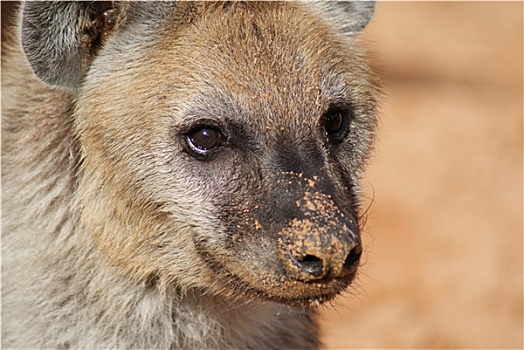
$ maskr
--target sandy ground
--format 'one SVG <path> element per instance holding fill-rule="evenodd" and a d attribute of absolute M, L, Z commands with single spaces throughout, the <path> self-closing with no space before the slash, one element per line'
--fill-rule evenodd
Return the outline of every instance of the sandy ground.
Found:
<path fill-rule="evenodd" d="M 364 235 L 367 252 L 358 285 L 331 307 L 323 309 L 321 317 L 326 348 L 523 348 L 523 152 L 523 2 L 505 3 L 482 2 L 380 3 L 375 17 L 365 36 L 382 64 L 387 96 L 382 109 L 382 126 L 375 159 L 364 181 L 366 197 L 374 198 Z"/>

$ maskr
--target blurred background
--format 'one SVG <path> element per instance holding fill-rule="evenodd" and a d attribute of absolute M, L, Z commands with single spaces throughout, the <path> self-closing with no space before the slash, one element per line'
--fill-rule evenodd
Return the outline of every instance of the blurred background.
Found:
<path fill-rule="evenodd" d="M 379 2 L 375 17 L 363 36 L 366 46 L 373 52 L 384 80 L 386 95 L 381 109 L 382 121 L 376 154 L 363 182 L 366 198 L 364 208 L 369 207 L 367 224 L 363 236 L 366 247 L 364 262 L 357 285 L 331 305 L 322 308 L 320 318 L 326 349 L 368 348 L 523 348 L 523 2 Z M 11 3 L 1 1 L 3 25 Z"/>
<path fill-rule="evenodd" d="M 322 309 L 321 317 L 325 347 L 331 349 L 364 348 L 523 348 L 523 13 L 523 2 L 383 2 L 378 5 L 376 15 L 363 36 L 365 46 L 375 53 L 385 84 L 386 97 L 381 110 L 381 128 L 374 159 L 363 182 L 366 197 L 365 208 L 371 204 L 363 237 L 367 250 L 357 286 L 331 305 Z"/>

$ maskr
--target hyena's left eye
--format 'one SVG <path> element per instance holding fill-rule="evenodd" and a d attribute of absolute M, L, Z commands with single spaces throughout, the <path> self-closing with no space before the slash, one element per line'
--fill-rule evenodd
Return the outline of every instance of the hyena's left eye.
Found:
<path fill-rule="evenodd" d="M 226 137 L 218 130 L 214 128 L 210 127 L 203 127 L 193 131 L 187 135 L 187 141 L 189 145 L 192 150 L 199 154 L 205 154 L 219 147 L 226 141 Z"/>

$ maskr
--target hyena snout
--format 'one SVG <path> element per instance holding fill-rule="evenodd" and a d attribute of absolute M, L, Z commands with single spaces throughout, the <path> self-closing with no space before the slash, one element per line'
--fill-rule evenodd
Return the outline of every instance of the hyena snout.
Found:
<path fill-rule="evenodd" d="M 300 220 L 295 219 L 282 231 L 281 258 L 289 278 L 297 281 L 308 282 L 346 278 L 351 278 L 356 272 L 362 251 L 361 243 L 358 226 L 353 219 L 345 219 L 338 214 L 322 216 L 320 212 L 315 212 L 313 217 L 306 217 Z"/>

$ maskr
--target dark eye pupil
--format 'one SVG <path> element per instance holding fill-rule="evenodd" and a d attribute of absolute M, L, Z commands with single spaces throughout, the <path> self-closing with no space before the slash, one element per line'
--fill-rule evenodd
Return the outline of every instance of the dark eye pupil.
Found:
<path fill-rule="evenodd" d="M 344 117 L 343 113 L 339 111 L 335 111 L 335 112 L 330 113 L 326 116 L 325 123 L 325 129 L 328 134 L 333 134 L 339 132 L 343 128 L 344 124 Z"/>
<path fill-rule="evenodd" d="M 220 145 L 221 141 L 221 133 L 216 130 L 207 128 L 203 128 L 196 131 L 189 136 L 191 144 L 199 150 L 208 151 Z"/>

